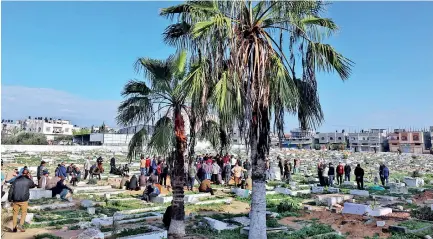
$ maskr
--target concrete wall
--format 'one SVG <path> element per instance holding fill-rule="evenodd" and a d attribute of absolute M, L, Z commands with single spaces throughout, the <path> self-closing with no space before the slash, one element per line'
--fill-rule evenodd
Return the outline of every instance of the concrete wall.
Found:
<path fill-rule="evenodd" d="M 50 152 L 48 151 L 57 152 L 72 152 L 89 151 L 94 150 L 112 152 L 127 152 L 127 146 L 79 146 L 75 145 L 71 146 L 61 145 L 1 145 L 1 152 L 8 152 L 6 151 L 13 152 Z M 209 142 L 198 141 L 196 145 L 196 150 L 212 150 Z"/>

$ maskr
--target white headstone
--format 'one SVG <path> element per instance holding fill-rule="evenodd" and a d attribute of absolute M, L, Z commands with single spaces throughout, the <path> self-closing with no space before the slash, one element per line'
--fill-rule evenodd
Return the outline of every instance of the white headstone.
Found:
<path fill-rule="evenodd" d="M 346 203 L 348 202 L 344 203 L 344 207 L 342 213 L 345 214 L 349 214 L 362 215 L 367 214 L 371 212 L 371 209 L 369 205 L 358 204 L 354 203 Z"/>

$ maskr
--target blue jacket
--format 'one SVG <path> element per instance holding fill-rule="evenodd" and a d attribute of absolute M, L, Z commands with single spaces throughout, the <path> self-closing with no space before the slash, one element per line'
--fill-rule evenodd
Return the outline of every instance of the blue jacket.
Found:
<path fill-rule="evenodd" d="M 57 172 L 55 176 L 59 176 L 58 177 L 62 176 L 66 178 L 67 176 L 66 169 L 63 165 L 59 167 Z"/>
<path fill-rule="evenodd" d="M 385 166 L 383 169 L 383 175 L 385 178 L 389 177 L 389 169 Z"/>
<path fill-rule="evenodd" d="M 156 170 L 157 168 L 157 164 L 156 160 L 152 160 L 151 166 L 153 170 Z"/>

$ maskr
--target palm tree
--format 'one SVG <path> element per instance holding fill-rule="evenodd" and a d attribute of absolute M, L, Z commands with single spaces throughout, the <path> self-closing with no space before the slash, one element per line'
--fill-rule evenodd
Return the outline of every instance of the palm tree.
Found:
<path fill-rule="evenodd" d="M 253 167 L 253 190 L 251 208 L 251 220 L 249 238 L 266 238 L 265 221 L 266 202 L 265 197 L 265 159 L 269 151 L 270 114 L 276 114 L 275 123 L 281 137 L 284 123 L 284 111 L 297 114 L 302 129 L 315 128 L 324 120 L 317 92 L 316 71 L 336 71 L 343 80 L 349 78 L 352 62 L 343 56 L 328 44 L 323 44 L 322 40 L 338 30 L 337 25 L 330 19 L 321 17 L 325 4 L 319 1 L 262 1 L 253 5 L 252 1 L 213 1 L 209 2 L 188 2 L 162 10 L 161 14 L 172 18 L 177 15 L 178 22 L 166 29 L 177 29 L 178 44 L 200 50 L 211 62 L 214 77 L 219 81 L 231 81 L 232 89 L 222 87 L 220 92 L 231 91 L 237 94 L 236 100 L 228 107 L 224 104 L 219 105 L 220 109 L 229 108 L 234 105 L 241 105 L 246 127 L 245 135 L 248 139 L 251 150 L 251 160 Z M 301 73 L 295 71 L 302 68 Z M 223 66 L 228 62 L 228 68 Z M 288 49 L 282 48 L 288 45 Z"/>
<path fill-rule="evenodd" d="M 143 71 L 148 82 L 132 80 L 127 83 L 124 88 L 122 94 L 126 98 L 119 107 L 117 119 L 120 124 L 128 126 L 141 123 L 147 123 L 153 120 L 155 116 L 161 112 L 165 112 L 164 116 L 158 119 L 156 123 L 154 132 L 147 144 L 149 150 L 153 150 L 161 154 L 170 155 L 174 155 L 173 159 L 171 180 L 173 191 L 173 214 L 169 231 L 169 236 L 174 237 L 185 235 L 184 215 L 184 165 L 187 140 L 185 133 L 185 122 L 182 113 L 186 112 L 187 107 L 186 103 L 189 92 L 188 83 L 182 83 L 187 76 L 187 67 L 186 52 L 180 51 L 177 55 L 171 56 L 165 60 L 159 60 L 144 58 L 139 58 L 136 63 L 136 69 L 138 72 Z M 131 158 L 136 151 L 141 151 L 145 144 L 147 133 L 147 127 L 143 127 L 142 129 L 134 134 L 129 145 L 128 157 Z"/>

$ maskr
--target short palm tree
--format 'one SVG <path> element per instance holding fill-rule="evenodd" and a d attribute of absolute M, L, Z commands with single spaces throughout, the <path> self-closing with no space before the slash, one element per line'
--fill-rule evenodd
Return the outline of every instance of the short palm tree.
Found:
<path fill-rule="evenodd" d="M 220 110 L 231 110 L 232 106 L 241 107 L 244 122 L 251 152 L 253 186 L 249 238 L 266 238 L 265 213 L 266 209 L 265 190 L 265 180 L 266 160 L 269 150 L 269 140 L 271 113 L 275 113 L 275 123 L 281 138 L 284 122 L 284 112 L 296 113 L 303 129 L 316 127 L 324 120 L 317 93 L 316 71 L 336 71 L 343 80 L 349 78 L 352 62 L 343 56 L 328 44 L 323 44 L 321 41 L 339 29 L 331 19 L 321 17 L 325 4 L 320 1 L 262 1 L 254 4 L 250 1 L 189 1 L 183 4 L 164 9 L 160 13 L 171 18 L 177 16 L 178 22 L 168 27 L 166 33 L 174 33 L 166 40 L 191 49 L 199 49 L 211 62 L 213 74 L 217 81 L 230 81 L 231 88 L 221 87 L 218 96 L 230 90 L 239 96 L 227 106 L 225 102 L 219 105 Z"/>
<path fill-rule="evenodd" d="M 172 155 L 174 161 L 172 164 L 171 182 L 173 190 L 173 200 L 172 205 L 173 213 L 171 223 L 169 230 L 169 234 L 175 237 L 185 235 L 185 230 L 184 219 L 185 215 L 184 208 L 184 166 L 187 141 L 185 130 L 185 122 L 182 113 L 185 114 L 187 109 L 187 103 L 188 89 L 183 81 L 187 75 L 187 54 L 183 51 L 174 56 L 170 56 L 167 60 L 159 60 L 144 58 L 139 58 L 136 63 L 136 70 L 143 71 L 148 82 L 133 80 L 128 82 L 123 89 L 122 95 L 126 98 L 119 107 L 117 119 L 120 124 L 128 126 L 143 123 L 147 124 L 159 115 L 162 115 L 155 124 L 154 132 L 147 144 L 149 150 L 153 150 L 161 154 L 167 155 L 174 151 Z M 129 145 L 128 157 L 132 157 L 136 151 L 141 151 L 146 144 L 147 127 L 143 127 L 142 129 L 134 134 Z"/>

